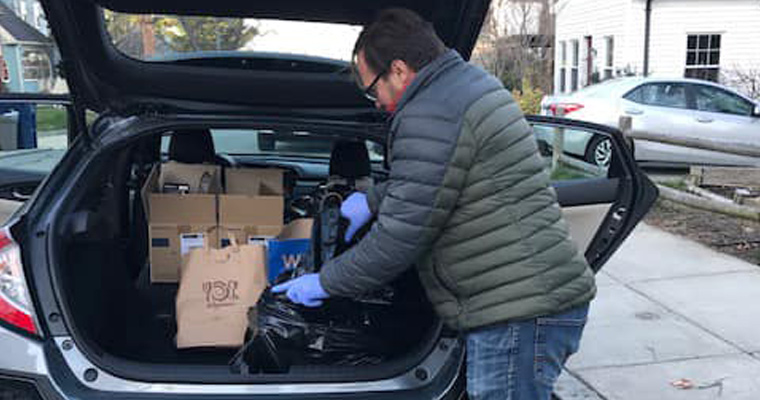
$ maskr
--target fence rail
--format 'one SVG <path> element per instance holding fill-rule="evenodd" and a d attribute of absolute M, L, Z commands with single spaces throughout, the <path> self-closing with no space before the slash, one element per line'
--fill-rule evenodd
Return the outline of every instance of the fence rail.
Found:
<path fill-rule="evenodd" d="M 715 151 L 742 156 L 756 157 L 760 158 L 760 144 L 752 143 L 743 143 L 717 140 L 702 138 L 676 138 L 658 133 L 635 131 L 631 130 L 632 122 L 631 117 L 627 116 L 622 116 L 619 120 L 619 127 L 626 137 L 631 139 L 644 140 L 705 150 Z"/>

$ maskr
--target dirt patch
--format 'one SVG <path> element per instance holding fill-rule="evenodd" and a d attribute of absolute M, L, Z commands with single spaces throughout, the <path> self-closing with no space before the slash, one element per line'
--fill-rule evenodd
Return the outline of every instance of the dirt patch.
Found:
<path fill-rule="evenodd" d="M 660 199 L 645 218 L 645 222 L 658 227 L 671 233 L 686 237 L 706 245 L 718 251 L 738 257 L 754 264 L 760 265 L 760 223 L 693 208 L 666 200 Z"/>

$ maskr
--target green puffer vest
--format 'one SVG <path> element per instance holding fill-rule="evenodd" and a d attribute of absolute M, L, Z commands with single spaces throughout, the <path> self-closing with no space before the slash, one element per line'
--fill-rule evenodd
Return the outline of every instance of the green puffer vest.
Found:
<path fill-rule="evenodd" d="M 449 326 L 464 331 L 496 323 L 549 315 L 589 302 L 595 294 L 594 274 L 571 240 L 530 127 L 510 93 L 495 79 L 480 69 L 465 63 L 455 51 L 449 51 L 421 70 L 402 98 L 391 126 L 391 170 L 389 179 L 369 193 L 368 202 L 379 218 L 368 235 L 356 246 L 323 267 L 321 281 L 328 293 L 335 295 L 355 295 L 387 282 L 410 265 L 416 265 L 423 285 L 434 308 Z"/>

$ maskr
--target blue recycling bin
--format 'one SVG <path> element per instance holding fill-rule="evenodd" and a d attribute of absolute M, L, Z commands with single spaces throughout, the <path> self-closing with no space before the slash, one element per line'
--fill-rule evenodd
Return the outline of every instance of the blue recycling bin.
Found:
<path fill-rule="evenodd" d="M 37 148 L 36 115 L 36 105 L 32 103 L 22 103 L 8 102 L 6 103 L 0 102 L 0 114 L 4 114 L 13 111 L 18 113 L 18 124 L 15 149 L 30 149 Z"/>

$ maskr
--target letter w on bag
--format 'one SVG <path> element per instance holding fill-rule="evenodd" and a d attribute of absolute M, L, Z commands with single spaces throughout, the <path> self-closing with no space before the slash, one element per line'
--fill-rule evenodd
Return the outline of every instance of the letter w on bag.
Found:
<path fill-rule="evenodd" d="M 292 254 L 288 255 L 282 255 L 282 258 L 284 269 L 289 270 L 295 269 L 301 262 L 303 254 Z"/>

